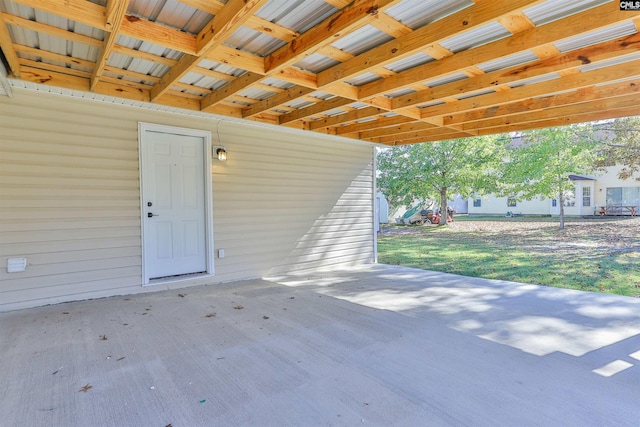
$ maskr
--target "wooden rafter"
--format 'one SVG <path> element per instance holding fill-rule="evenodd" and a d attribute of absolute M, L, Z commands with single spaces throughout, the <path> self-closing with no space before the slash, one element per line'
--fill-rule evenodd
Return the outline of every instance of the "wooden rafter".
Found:
<path fill-rule="evenodd" d="M 267 0 L 230 0 L 221 10 L 200 32 L 196 38 L 196 55 L 185 55 L 178 62 L 161 80 L 158 84 L 154 86 L 151 92 L 151 101 L 155 100 L 169 89 L 173 83 L 178 81 L 188 72 L 196 66 L 203 59 L 207 57 L 209 53 L 222 44 L 226 38 L 241 26 L 254 13 L 262 7 Z"/>
<path fill-rule="evenodd" d="M 531 17 L 531 6 L 545 7 L 545 0 L 480 0 L 421 27 L 410 27 L 396 19 L 399 9 L 390 9 L 406 0 L 324 0 L 335 9 L 330 16 L 322 15 L 310 29 L 299 32 L 282 24 L 293 20 L 281 15 L 269 22 L 265 0 L 180 0 L 184 18 L 191 13 L 201 19 L 209 13 L 209 22 L 197 22 L 198 35 L 179 28 L 194 28 L 182 22 L 166 23 L 138 9 L 127 10 L 131 0 L 108 0 L 101 3 L 85 0 L 5 0 L 0 6 L 0 44 L 13 78 L 83 91 L 254 120 L 393 145 L 575 122 L 595 117 L 608 117 L 631 112 L 640 88 L 640 12 L 618 10 L 615 0 L 580 10 L 543 25 Z M 486 27 L 502 26 L 509 34 L 483 45 L 458 51 L 449 41 Z M 364 49 L 353 44 L 373 28 L 387 34 L 392 40 Z M 530 56 L 528 62 L 487 71 L 486 63 L 513 55 Z M 401 71 L 389 65 L 418 54 L 430 55 L 431 61 Z M 253 36 L 283 45 L 267 53 L 269 46 L 243 49 L 241 39 Z M 130 58 L 124 70 L 108 60 L 113 52 Z M 367 73 L 377 80 L 357 87 L 349 82 Z M 309 62 L 320 55 L 335 61 L 323 69 Z M 165 6 L 162 0 L 148 0 L 147 10 L 159 11 Z M 584 47 L 565 50 L 568 40 Z M 36 14 L 14 6 L 13 2 L 34 9 Z M 317 17 L 329 10 L 326 3 Z M 67 44 L 67 50 L 52 47 Z M 444 85 L 443 79 L 457 77 Z M 618 34 L 614 40 L 606 34 Z"/>
<path fill-rule="evenodd" d="M 107 32 L 100 55 L 96 63 L 91 79 L 90 87 L 93 91 L 99 79 L 115 46 L 115 42 L 123 22 L 123 20 L 130 0 L 109 0 L 107 4 L 106 11 L 105 27 Z"/>

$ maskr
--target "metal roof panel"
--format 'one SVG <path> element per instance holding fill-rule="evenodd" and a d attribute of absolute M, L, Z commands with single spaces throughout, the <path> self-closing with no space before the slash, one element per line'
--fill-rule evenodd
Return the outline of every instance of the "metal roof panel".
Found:
<path fill-rule="evenodd" d="M 440 43 L 445 48 L 455 53 L 484 45 L 497 40 L 510 36 L 511 34 L 505 27 L 498 22 L 494 21 L 477 27 L 460 34 L 447 39 Z"/>
<path fill-rule="evenodd" d="M 322 0 L 271 0 L 262 7 L 256 15 L 262 18 L 297 32 L 302 33 L 334 14 L 339 10 Z"/>
<path fill-rule="evenodd" d="M 377 29 L 370 25 L 366 25 L 361 28 L 350 33 L 331 44 L 335 48 L 342 50 L 353 55 L 358 55 L 393 39 L 391 36 Z"/>
<path fill-rule="evenodd" d="M 611 2 L 611 0 L 575 0 L 571 1 L 561 0 L 549 0 L 544 2 L 523 10 L 524 15 L 533 23 L 537 26 L 546 24 L 571 15 L 600 5 L 606 3 Z"/>
<path fill-rule="evenodd" d="M 294 65 L 298 68 L 315 73 L 318 73 L 322 71 L 340 63 L 340 62 L 317 53 L 315 53 L 308 56 Z"/>
<path fill-rule="evenodd" d="M 434 58 L 424 53 L 421 52 L 401 60 L 385 66 L 385 68 L 397 73 L 413 68 L 417 66 L 425 64 L 434 60 Z"/>
<path fill-rule="evenodd" d="M 454 0 L 450 1 L 434 0 L 405 0 L 393 6 L 386 11 L 387 14 L 396 20 L 413 29 L 416 29 L 436 21 L 474 4 L 471 0 Z"/>
<path fill-rule="evenodd" d="M 556 48 L 563 53 L 599 43 L 637 33 L 637 29 L 632 21 L 628 21 L 621 24 L 578 35 L 555 43 Z"/>

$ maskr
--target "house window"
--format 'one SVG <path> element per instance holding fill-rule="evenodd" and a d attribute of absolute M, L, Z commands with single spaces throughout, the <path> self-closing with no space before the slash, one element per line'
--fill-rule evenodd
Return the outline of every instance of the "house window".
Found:
<path fill-rule="evenodd" d="M 481 198 L 475 198 L 473 202 L 473 207 L 481 207 Z"/>
<path fill-rule="evenodd" d="M 557 207 L 557 199 L 553 199 L 552 202 L 552 207 Z"/>
<path fill-rule="evenodd" d="M 507 206 L 510 207 L 515 207 L 517 206 L 517 202 L 515 198 L 511 197 L 510 196 L 507 200 Z"/>
<path fill-rule="evenodd" d="M 575 189 L 573 190 L 569 190 L 564 192 L 564 197 L 563 206 L 568 207 L 573 207 L 575 206 L 576 196 Z"/>
<path fill-rule="evenodd" d="M 582 206 L 586 207 L 590 207 L 591 205 L 591 187 L 583 187 L 582 190 Z"/>
<path fill-rule="evenodd" d="M 612 188 L 606 188 L 606 205 L 611 206 L 633 206 L 640 207 L 640 187 L 616 187 Z"/>

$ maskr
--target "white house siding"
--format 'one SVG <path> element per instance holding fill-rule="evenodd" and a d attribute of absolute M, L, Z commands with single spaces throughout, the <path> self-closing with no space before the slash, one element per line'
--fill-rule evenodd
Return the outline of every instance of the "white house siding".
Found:
<path fill-rule="evenodd" d="M 215 258 L 215 275 L 161 286 L 163 288 L 223 282 L 295 271 L 367 263 L 374 259 L 372 147 L 312 134 L 304 136 L 276 129 L 148 110 L 24 90 L 14 90 L 13 99 L 0 96 L 0 311 L 72 300 L 149 291 L 160 287 L 142 287 L 141 226 L 138 145 L 138 121 L 210 131 L 215 145 L 219 135 L 229 154 L 227 163 L 214 161 L 212 174 L 214 248 L 226 250 L 224 259 Z M 7 258 L 26 257 L 29 265 L 23 273 L 7 273 Z"/>
<path fill-rule="evenodd" d="M 633 178 L 626 180 L 622 180 L 617 176 L 622 167 L 623 166 L 613 166 L 608 168 L 603 174 L 599 176 L 594 189 L 595 200 L 594 204 L 598 207 L 607 205 L 606 197 L 608 188 L 619 188 L 632 189 L 639 193 L 640 193 L 640 181 Z M 636 206 L 636 210 L 640 213 L 640 199 L 634 198 L 625 201 L 625 202 Z"/>
<path fill-rule="evenodd" d="M 549 211 L 550 201 L 537 199 L 531 200 L 517 201 L 516 206 L 512 207 L 507 205 L 508 197 L 496 197 L 492 195 L 486 195 L 481 198 L 481 207 L 474 206 L 474 200 L 470 198 L 468 205 L 468 211 L 469 215 L 506 215 L 507 212 L 512 212 L 530 215 L 549 215 Z"/>

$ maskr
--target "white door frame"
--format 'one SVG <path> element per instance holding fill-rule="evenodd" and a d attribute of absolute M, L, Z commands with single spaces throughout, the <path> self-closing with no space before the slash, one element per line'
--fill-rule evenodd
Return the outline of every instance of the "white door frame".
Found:
<path fill-rule="evenodd" d="M 206 272 L 209 276 L 214 274 L 213 221 L 212 198 L 212 185 L 211 181 L 212 171 L 211 158 L 212 142 L 211 131 L 184 128 L 150 123 L 138 122 L 138 131 L 139 168 L 140 186 L 141 241 L 142 257 L 142 286 L 151 284 L 147 267 L 147 255 L 145 249 L 145 224 L 148 222 L 145 220 L 144 189 L 144 177 L 143 168 L 145 151 L 143 148 L 145 137 L 147 131 L 188 136 L 201 137 L 204 143 L 203 151 L 204 173 L 202 179 L 204 180 L 205 202 L 205 226 Z M 193 276 L 182 278 L 178 277 L 174 278 L 153 280 L 153 285 L 157 284 L 184 280 Z"/>

